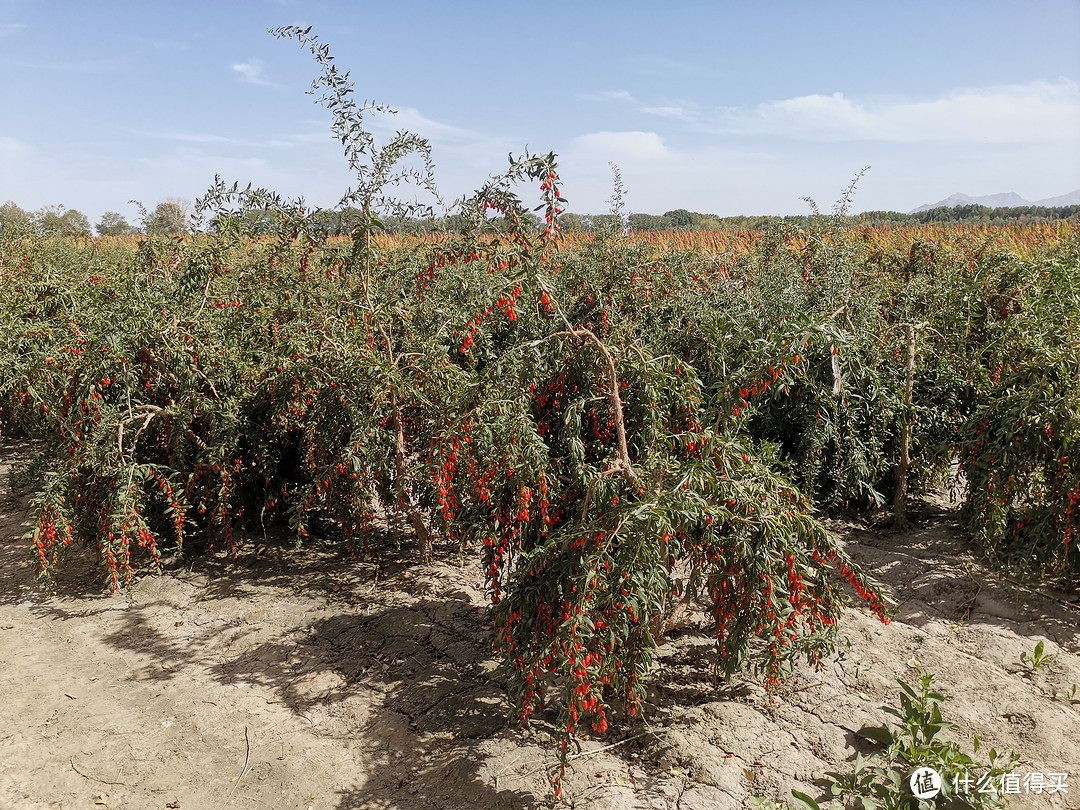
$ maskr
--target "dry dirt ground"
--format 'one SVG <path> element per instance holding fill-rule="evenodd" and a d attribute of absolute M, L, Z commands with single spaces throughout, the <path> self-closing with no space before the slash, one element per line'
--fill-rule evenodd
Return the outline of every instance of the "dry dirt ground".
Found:
<path fill-rule="evenodd" d="M 213 555 L 173 563 L 163 575 L 142 577 L 130 594 L 105 595 L 91 560 L 73 560 L 50 597 L 38 590 L 20 522 L 25 515 L 9 500 L 0 515 L 0 809 L 296 808 L 300 810 L 530 808 L 547 805 L 555 757 L 550 725 L 517 729 L 489 649 L 484 596 L 473 568 L 450 557 L 427 567 L 413 562 L 409 548 L 374 561 L 354 562 L 328 549 L 295 550 L 287 541 L 245 548 L 236 561 Z M 820 797 L 823 775 L 868 749 L 855 733 L 863 724 L 885 722 L 882 705 L 898 703 L 898 676 L 914 683 L 916 666 L 933 672 L 950 699 L 943 707 L 953 738 L 966 747 L 977 733 L 987 747 L 1015 750 L 1022 758 L 1014 773 L 1067 773 L 1069 793 L 1019 794 L 1009 805 L 1023 808 L 1080 807 L 1080 697 L 1066 694 L 1080 679 L 1080 609 L 1064 594 L 1042 594 L 1009 585 L 987 571 L 960 536 L 948 505 L 925 503 L 916 510 L 914 528 L 905 534 L 846 527 L 851 554 L 888 584 L 900 606 L 895 622 L 886 627 L 859 610 L 848 610 L 841 629 L 850 646 L 820 671 L 803 670 L 771 698 L 751 676 L 719 687 L 708 674 L 709 643 L 687 632 L 663 645 L 653 697 L 643 720 L 614 726 L 604 738 L 584 739 L 567 786 L 577 808 L 710 810 L 748 806 L 750 797 L 788 798 L 792 787 Z M 1033 674 L 1020 661 L 1041 639 L 1055 659 Z M 0 448 L 0 503 L 13 451 Z"/>

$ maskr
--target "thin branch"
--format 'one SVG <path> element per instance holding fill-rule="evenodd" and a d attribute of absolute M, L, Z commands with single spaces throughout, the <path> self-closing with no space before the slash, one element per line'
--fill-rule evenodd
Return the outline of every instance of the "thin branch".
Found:
<path fill-rule="evenodd" d="M 572 761 L 578 759 L 587 757 L 616 748 L 646 736 L 652 732 L 642 732 L 614 743 L 586 751 L 582 751 L 576 754 L 567 757 L 567 761 Z M 515 780 L 520 780 L 541 772 L 561 767 L 561 763 L 558 762 L 545 765 L 514 777 Z"/>
<path fill-rule="evenodd" d="M 609 387 L 608 394 L 615 422 L 619 457 L 618 465 L 612 469 L 620 472 L 634 485 L 639 487 L 642 485 L 639 477 L 633 468 L 629 455 L 621 397 L 619 391 L 619 380 L 614 360 L 610 352 L 604 344 L 592 331 L 582 328 L 574 329 L 563 315 L 563 318 L 569 329 L 553 334 L 570 336 L 580 339 L 586 339 L 593 344 L 600 353 L 607 367 Z"/>
<path fill-rule="evenodd" d="M 591 481 L 587 486 L 583 500 L 581 519 L 583 523 L 586 518 L 595 486 L 604 478 L 614 474 L 622 472 L 622 468 L 618 467 L 612 467 L 602 472 L 599 476 Z"/>
<path fill-rule="evenodd" d="M 72 768 L 75 772 L 87 779 L 102 784 L 117 786 L 131 786 L 130 783 L 119 781 L 105 780 L 93 776 L 80 769 L 75 763 L 73 757 L 69 761 Z"/>
<path fill-rule="evenodd" d="M 127 417 L 119 421 L 117 425 L 117 435 L 118 455 L 122 457 L 124 453 L 124 429 L 126 425 L 142 419 L 143 423 L 136 433 L 132 441 L 133 446 L 141 434 L 155 417 L 176 414 L 171 409 L 150 404 L 144 404 L 129 408 Z M 195 434 L 189 426 L 186 430 L 187 437 L 202 450 L 207 450 L 208 446 L 205 441 Z"/>
<path fill-rule="evenodd" d="M 641 738 L 648 735 L 651 732 L 642 732 L 619 741 L 596 749 L 592 749 L 588 751 L 583 751 L 568 757 L 568 761 L 590 756 L 619 747 L 627 743 Z"/>
<path fill-rule="evenodd" d="M 849 305 L 846 303 L 828 316 L 828 320 L 833 320 L 842 315 L 844 316 L 845 324 L 850 332 L 855 332 L 851 319 Z"/>
<path fill-rule="evenodd" d="M 235 779 L 234 783 L 219 810 L 223 810 L 228 805 L 236 791 L 240 782 L 248 771 L 249 766 L 250 754 L 251 749 L 249 735 L 247 726 L 245 726 L 245 735 L 246 751 L 244 763 L 240 775 Z"/>
<path fill-rule="evenodd" d="M 395 446 L 395 477 L 401 493 L 399 503 L 408 517 L 419 542 L 424 562 L 428 561 L 431 556 L 433 541 L 432 534 L 424 520 L 423 516 L 406 488 L 407 467 L 403 421 L 396 394 L 391 388 L 390 398 Z"/>

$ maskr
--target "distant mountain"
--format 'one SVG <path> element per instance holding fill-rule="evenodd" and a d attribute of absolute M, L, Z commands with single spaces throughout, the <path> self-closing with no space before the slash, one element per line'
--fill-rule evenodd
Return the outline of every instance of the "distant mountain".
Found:
<path fill-rule="evenodd" d="M 940 207 L 956 207 L 962 205 L 982 205 L 990 208 L 1007 207 L 1039 206 L 1044 207 L 1057 207 L 1080 204 L 1080 189 L 1064 195 L 1035 201 L 1027 201 L 1014 192 L 1003 193 L 974 197 L 960 193 L 954 194 L 936 203 L 920 206 L 907 213 L 912 214 Z"/>
<path fill-rule="evenodd" d="M 1033 204 L 1045 207 L 1056 207 L 1080 204 L 1080 189 L 1067 194 L 1055 197 L 1043 199 Z"/>

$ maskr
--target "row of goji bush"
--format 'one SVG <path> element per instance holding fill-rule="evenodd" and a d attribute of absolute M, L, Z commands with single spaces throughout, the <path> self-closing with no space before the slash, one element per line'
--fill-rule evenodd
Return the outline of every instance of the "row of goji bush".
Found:
<path fill-rule="evenodd" d="M 406 132 L 377 149 L 346 79 L 314 36 L 290 29 L 324 68 L 318 81 L 359 182 L 344 200 L 361 213 L 348 241 L 327 239 L 304 204 L 217 183 L 200 206 L 214 217 L 214 231 L 184 240 L 148 238 L 135 247 L 105 240 L 65 241 L 0 231 L 0 418 L 4 434 L 36 438 L 41 451 L 32 533 L 41 573 L 50 576 L 73 541 L 97 548 L 112 588 L 130 583 L 140 565 L 197 543 L 255 542 L 267 525 L 289 525 L 299 542 L 328 528 L 351 543 L 371 543 L 370 523 L 381 513 L 399 513 L 426 557 L 441 543 L 478 546 L 494 609 L 494 643 L 512 667 L 511 688 L 525 718 L 535 710 L 542 681 L 560 675 L 563 746 L 585 721 L 602 732 L 614 704 L 636 714 L 644 696 L 655 644 L 695 605 L 710 615 L 722 670 L 756 665 L 771 685 L 797 656 L 816 661 L 830 650 L 847 588 L 885 619 L 885 597 L 833 540 L 816 515 L 821 508 L 882 505 L 896 483 L 926 484 L 959 457 L 971 484 L 968 508 L 981 539 L 1005 559 L 1075 576 L 1076 479 L 1068 464 L 1077 433 L 1076 412 L 1076 240 L 1020 257 L 992 239 L 890 241 L 819 220 L 733 243 L 723 252 L 681 251 L 612 232 L 566 247 L 557 224 L 563 206 L 554 156 L 525 156 L 462 204 L 463 232 L 397 242 L 380 237 L 378 217 L 388 185 L 410 178 L 426 189 L 427 144 Z M 244 235 L 246 210 L 277 223 L 271 238 Z M 539 228 L 519 195 L 523 185 L 539 192 Z"/>

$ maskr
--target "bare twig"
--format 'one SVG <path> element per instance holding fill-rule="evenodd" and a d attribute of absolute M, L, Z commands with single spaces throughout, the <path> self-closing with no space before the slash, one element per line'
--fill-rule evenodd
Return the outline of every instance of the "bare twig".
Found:
<path fill-rule="evenodd" d="M 927 321 L 917 324 L 907 323 L 899 324 L 905 331 L 906 342 L 905 361 L 905 378 L 903 402 L 905 410 L 900 439 L 900 456 L 896 469 L 896 480 L 893 503 L 895 527 L 901 528 L 906 525 L 907 509 L 907 475 L 911 464 L 910 449 L 913 431 L 911 409 L 913 398 L 913 388 L 916 352 L 916 336 L 917 330 L 928 327 Z"/>
<path fill-rule="evenodd" d="M 393 426 L 395 433 L 395 467 L 396 479 L 401 491 L 400 503 L 411 523 L 419 542 L 422 556 L 425 562 L 431 558 L 433 542 L 432 534 L 418 508 L 406 488 L 407 465 L 405 451 L 405 440 L 402 416 L 395 392 L 391 389 L 390 398 Z"/>
<path fill-rule="evenodd" d="M 245 760 L 240 775 L 235 779 L 234 783 L 219 810 L 223 810 L 228 805 L 236 791 L 241 780 L 246 774 L 248 770 L 250 757 L 250 740 L 247 726 L 245 726 L 245 737 L 246 749 Z"/>
<path fill-rule="evenodd" d="M 975 585 L 976 589 L 974 594 L 963 602 L 958 607 L 959 617 L 958 621 L 961 623 L 966 622 L 975 606 L 983 588 L 983 583 L 977 578 L 969 565 L 965 564 L 964 567 L 965 572 Z"/>
<path fill-rule="evenodd" d="M 560 306 L 556 302 L 555 307 L 567 330 L 552 335 L 567 335 L 580 339 L 585 339 L 592 343 L 600 353 L 607 367 L 609 388 L 609 397 L 615 422 L 620 463 L 618 468 L 631 484 L 641 488 L 642 484 L 630 461 L 617 371 L 614 359 L 605 344 L 591 330 L 573 327 Z M 542 284 L 542 288 L 550 295 L 550 290 Z"/>
<path fill-rule="evenodd" d="M 1010 577 L 998 574 L 998 578 L 1032 594 L 1055 602 L 1074 611 L 1080 611 L 1080 604 L 1036 589 L 1024 583 Z"/>
<path fill-rule="evenodd" d="M 836 345 L 831 346 L 831 363 L 834 383 L 833 388 L 833 394 L 839 398 L 842 394 L 843 382 Z M 846 303 L 828 316 L 828 320 L 834 320 L 841 315 L 843 315 L 845 324 L 849 332 L 854 332 L 854 328 L 850 316 L 850 306 Z"/>
<path fill-rule="evenodd" d="M 586 751 L 582 751 L 567 758 L 570 761 L 590 756 L 619 747 L 627 743 L 642 738 L 650 732 L 642 732 L 619 741 L 594 749 Z"/>
<path fill-rule="evenodd" d="M 591 330 L 571 327 L 567 321 L 568 330 L 553 334 L 570 336 L 588 340 L 600 353 L 607 367 L 609 387 L 608 394 L 614 417 L 618 444 L 619 462 L 617 467 L 611 468 L 620 472 L 634 485 L 641 486 L 641 482 L 630 461 L 618 377 L 614 360 L 609 350 Z"/>
<path fill-rule="evenodd" d="M 643 367 L 648 365 L 648 362 L 645 357 L 641 349 L 636 342 L 629 344 L 629 349 L 633 350 L 638 356 L 642 363 Z"/>
<path fill-rule="evenodd" d="M 825 685 L 825 681 L 818 681 L 813 683 L 807 684 L 792 690 L 792 694 L 798 693 L 806 690 L 820 686 Z"/>
<path fill-rule="evenodd" d="M 833 320 L 843 314 L 848 331 L 853 332 L 855 331 L 850 316 L 850 306 L 846 303 L 828 316 L 828 320 Z"/>
<path fill-rule="evenodd" d="M 129 783 L 118 781 L 106 780 L 95 777 L 85 772 L 76 765 L 73 758 L 69 760 L 69 762 L 73 770 L 81 776 L 89 780 L 102 784 L 117 786 L 130 786 Z"/>
<path fill-rule="evenodd" d="M 625 744 L 648 735 L 651 732 L 642 732 L 614 743 L 586 751 L 582 751 L 576 754 L 567 757 L 567 761 L 572 761 L 578 759 L 587 757 L 619 747 Z M 561 763 L 556 762 L 537 768 L 513 778 L 520 780 L 540 772 L 551 770 L 561 767 Z"/>
<path fill-rule="evenodd" d="M 142 419 L 143 423 L 136 432 L 132 441 L 133 445 L 155 417 L 167 415 L 176 415 L 170 409 L 150 404 L 144 404 L 129 408 L 127 417 L 119 421 L 117 425 L 117 433 L 118 455 L 123 456 L 124 450 L 124 429 L 126 425 Z M 186 431 L 187 437 L 202 450 L 208 450 L 208 445 L 188 427 Z"/>

